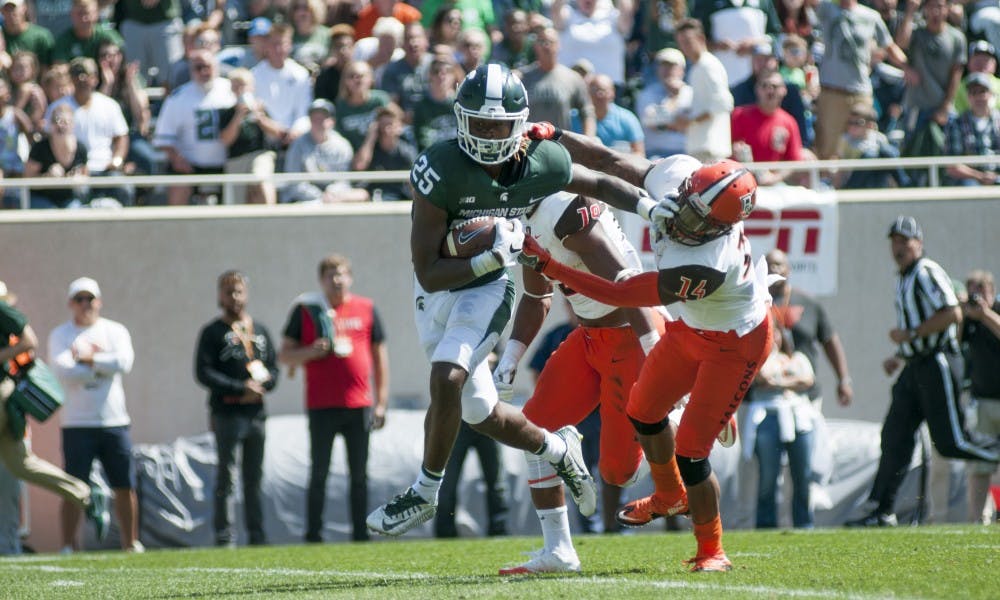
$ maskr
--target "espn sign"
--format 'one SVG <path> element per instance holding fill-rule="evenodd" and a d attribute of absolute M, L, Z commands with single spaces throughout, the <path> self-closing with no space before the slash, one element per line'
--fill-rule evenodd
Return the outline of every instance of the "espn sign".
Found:
<path fill-rule="evenodd" d="M 818 296 L 835 295 L 837 290 L 838 230 L 837 208 L 834 193 L 818 193 L 802 187 L 780 186 L 758 189 L 756 208 L 745 221 L 745 232 L 750 241 L 755 261 L 773 248 L 779 248 L 788 254 L 791 278 L 796 287 Z M 652 251 L 647 224 L 636 214 L 615 212 L 627 237 L 639 251 L 645 270 L 655 269 L 655 260 Z"/>
<path fill-rule="evenodd" d="M 838 218 L 835 197 L 833 193 L 819 193 L 805 188 L 781 186 L 758 189 L 758 197 L 755 209 L 745 221 L 745 233 L 750 240 L 754 256 L 762 255 L 775 248 L 782 250 L 788 255 L 790 270 L 790 279 L 796 287 L 815 295 L 835 295 L 837 290 Z"/>

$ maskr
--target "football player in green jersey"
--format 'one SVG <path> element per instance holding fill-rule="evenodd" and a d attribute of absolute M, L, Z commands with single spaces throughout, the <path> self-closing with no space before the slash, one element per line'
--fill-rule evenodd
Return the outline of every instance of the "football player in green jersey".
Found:
<path fill-rule="evenodd" d="M 592 514 L 596 507 L 596 487 L 582 459 L 578 432 L 571 426 L 552 433 L 531 424 L 518 409 L 500 402 L 486 360 L 510 317 L 515 290 L 506 267 L 515 266 L 525 233 L 518 218 L 547 196 L 563 189 L 603 200 L 616 207 L 638 213 L 647 219 L 656 204 L 643 190 L 619 179 L 573 164 L 567 151 L 558 142 L 530 140 L 523 136 L 529 114 L 527 93 L 521 81 L 502 64 L 486 64 L 469 73 L 459 88 L 454 107 L 458 123 L 458 139 L 435 143 L 416 159 L 409 178 L 414 190 L 411 249 L 415 273 L 414 305 L 419 338 L 431 364 L 430 386 L 431 402 L 425 420 L 423 465 L 414 485 L 368 515 L 368 528 L 387 535 L 399 535 L 433 516 L 443 473 L 462 419 L 478 431 L 512 447 L 535 453 L 553 465 L 584 515 Z M 452 223 L 484 214 L 497 217 L 493 247 L 472 258 L 445 258 L 439 251 Z"/>

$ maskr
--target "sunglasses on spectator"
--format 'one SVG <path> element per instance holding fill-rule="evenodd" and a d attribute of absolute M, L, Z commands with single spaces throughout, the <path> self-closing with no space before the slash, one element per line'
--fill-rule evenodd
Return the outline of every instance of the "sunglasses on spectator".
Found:
<path fill-rule="evenodd" d="M 193 69 L 200 72 L 204 71 L 208 71 L 211 69 L 211 65 L 208 63 L 196 63 L 192 65 Z"/>
<path fill-rule="evenodd" d="M 87 303 L 93 302 L 95 300 L 95 296 L 91 295 L 77 295 L 72 298 L 73 302 L 78 304 Z"/>
<path fill-rule="evenodd" d="M 974 86 L 976 87 L 968 88 L 968 95 L 972 96 L 973 95 L 977 95 L 986 94 L 992 91 L 988 88 L 978 86 Z"/>
<path fill-rule="evenodd" d="M 856 118 L 848 120 L 848 125 L 855 126 L 864 126 L 867 124 L 867 120 L 863 118 Z"/>

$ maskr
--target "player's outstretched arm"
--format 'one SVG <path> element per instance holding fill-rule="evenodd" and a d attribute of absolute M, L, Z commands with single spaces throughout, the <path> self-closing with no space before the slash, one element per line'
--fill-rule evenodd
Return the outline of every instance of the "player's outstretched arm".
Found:
<path fill-rule="evenodd" d="M 644 178 L 652 163 L 645 158 L 616 151 L 606 147 L 597 137 L 591 137 L 560 129 L 547 122 L 529 123 L 525 132 L 531 139 L 549 139 L 557 141 L 567 149 L 574 162 L 594 170 L 620 178 L 636 186 L 642 187 Z"/>
<path fill-rule="evenodd" d="M 573 269 L 553 259 L 550 253 L 539 245 L 535 240 L 528 236 L 525 240 L 524 248 L 518 257 L 519 261 L 553 279 L 557 279 L 572 289 L 601 302 L 620 307 L 645 307 L 663 304 L 659 297 L 656 273 L 648 272 L 620 282 L 609 281 L 599 276 Z"/>
<path fill-rule="evenodd" d="M 577 193 L 586 196 L 599 199 L 619 209 L 635 213 L 648 221 L 652 219 L 651 214 L 658 204 L 648 196 L 645 190 L 622 179 L 589 169 L 575 162 L 572 166 L 572 179 L 566 187 L 566 191 Z"/>

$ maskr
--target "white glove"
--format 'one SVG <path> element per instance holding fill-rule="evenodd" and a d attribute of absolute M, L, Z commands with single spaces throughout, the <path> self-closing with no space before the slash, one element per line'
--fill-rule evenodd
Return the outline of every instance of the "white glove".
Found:
<path fill-rule="evenodd" d="M 517 257 L 522 251 L 524 236 L 524 224 L 519 220 L 498 219 L 492 251 L 503 265 L 508 267 L 517 266 Z"/>
<path fill-rule="evenodd" d="M 677 193 L 672 192 L 666 194 L 656 205 L 650 212 L 650 220 L 652 225 L 660 235 L 666 235 L 667 231 L 667 223 L 675 218 L 680 208 L 676 201 L 678 197 Z"/>
<path fill-rule="evenodd" d="M 495 384 L 500 400 L 506 402 L 511 402 L 514 394 L 513 381 L 515 377 L 518 363 L 520 359 L 526 351 L 526 346 L 522 343 L 516 340 L 509 340 L 501 357 L 498 362 L 493 374 Z"/>

